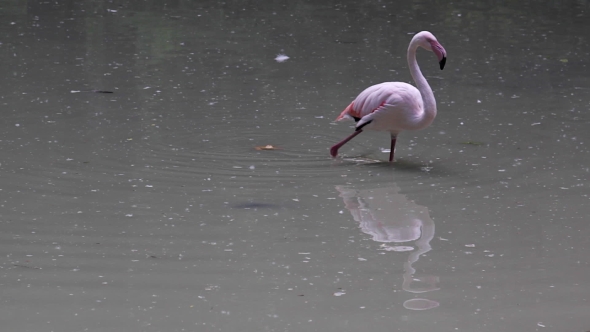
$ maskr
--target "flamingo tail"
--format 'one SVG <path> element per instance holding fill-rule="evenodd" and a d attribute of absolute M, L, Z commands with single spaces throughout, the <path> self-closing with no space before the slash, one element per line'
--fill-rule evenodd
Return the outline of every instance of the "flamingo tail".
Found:
<path fill-rule="evenodd" d="M 357 111 L 353 109 L 354 103 L 355 102 L 351 102 L 334 121 L 338 121 L 346 119 L 352 119 L 356 121 L 360 118 L 360 117 Z"/>

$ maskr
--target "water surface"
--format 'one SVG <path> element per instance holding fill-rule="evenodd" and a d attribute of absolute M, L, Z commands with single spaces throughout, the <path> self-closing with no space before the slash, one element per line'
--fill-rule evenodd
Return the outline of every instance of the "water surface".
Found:
<path fill-rule="evenodd" d="M 507 4 L 353 1 L 271 1 L 263 3 L 231 1 L 121 2 L 70 1 L 46 3 L 10 1 L 3 3 L 0 44 L 3 62 L 0 182 L 1 264 L 2 326 L 13 331 L 581 331 L 590 330 L 589 248 L 589 133 L 588 4 L 572 1 L 545 4 L 529 1 Z M 429 129 L 399 135 L 395 164 L 387 163 L 388 134 L 365 132 L 343 147 L 339 159 L 329 158 L 328 148 L 353 131 L 351 124 L 331 122 L 357 94 L 369 85 L 391 80 L 411 82 L 404 55 L 411 36 L 422 29 L 432 31 L 448 51 L 447 67 L 440 71 L 433 55 L 421 51 L 417 58 L 438 100 L 439 115 Z M 274 59 L 281 53 L 290 58 L 280 63 Z M 270 144 L 274 149 L 256 150 Z"/>

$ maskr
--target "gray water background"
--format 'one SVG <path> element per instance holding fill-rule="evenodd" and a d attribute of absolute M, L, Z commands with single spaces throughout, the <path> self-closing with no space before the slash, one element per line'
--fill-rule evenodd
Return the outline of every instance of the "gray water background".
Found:
<path fill-rule="evenodd" d="M 583 1 L 457 2 L 431 1 L 57 1 L 4 1 L 0 5 L 0 46 L 2 61 L 0 143 L 0 324 L 5 331 L 586 331 L 590 330 L 589 199 L 590 3 Z M 388 134 L 367 131 L 343 147 L 339 159 L 329 158 L 328 148 L 353 131 L 351 124 L 331 122 L 363 88 L 385 81 L 411 82 L 405 58 L 408 41 L 420 29 L 433 32 L 448 52 L 447 67 L 441 72 L 432 53 L 420 51 L 417 58 L 437 98 L 439 113 L 431 128 L 399 135 L 395 164 L 387 163 Z M 290 59 L 277 63 L 276 55 L 285 53 Z M 255 150 L 270 143 L 277 150 Z M 91 90 L 109 90 L 112 94 L 95 93 Z"/>

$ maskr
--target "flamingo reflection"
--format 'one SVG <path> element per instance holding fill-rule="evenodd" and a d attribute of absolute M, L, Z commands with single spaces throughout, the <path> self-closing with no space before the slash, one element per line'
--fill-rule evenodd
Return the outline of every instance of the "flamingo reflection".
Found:
<path fill-rule="evenodd" d="M 429 214 L 428 209 L 415 203 L 399 192 L 399 188 L 395 185 L 391 187 L 359 190 L 345 186 L 335 186 L 343 199 L 345 206 L 350 212 L 354 220 L 358 222 L 362 232 L 371 236 L 374 241 L 382 243 L 381 247 L 386 251 L 409 252 L 407 260 L 404 264 L 404 271 L 402 289 L 408 292 L 416 294 L 438 290 L 439 277 L 431 275 L 416 275 L 416 270 L 412 265 L 419 260 L 420 256 L 432 250 L 429 242 L 434 238 L 435 230 L 435 225 Z M 426 310 L 439 306 L 438 302 L 421 298 L 414 298 L 404 302 L 404 307 L 413 310 Z"/>

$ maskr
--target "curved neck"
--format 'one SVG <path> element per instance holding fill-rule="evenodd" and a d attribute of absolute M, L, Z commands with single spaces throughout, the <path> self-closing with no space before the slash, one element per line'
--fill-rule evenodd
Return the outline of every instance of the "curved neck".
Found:
<path fill-rule="evenodd" d="M 422 97 L 424 108 L 424 113 L 421 122 L 427 126 L 433 121 L 437 113 L 436 101 L 431 88 L 426 79 L 422 74 L 416 59 L 416 53 L 418 46 L 413 39 L 409 46 L 407 54 L 407 59 L 411 75 Z"/>

